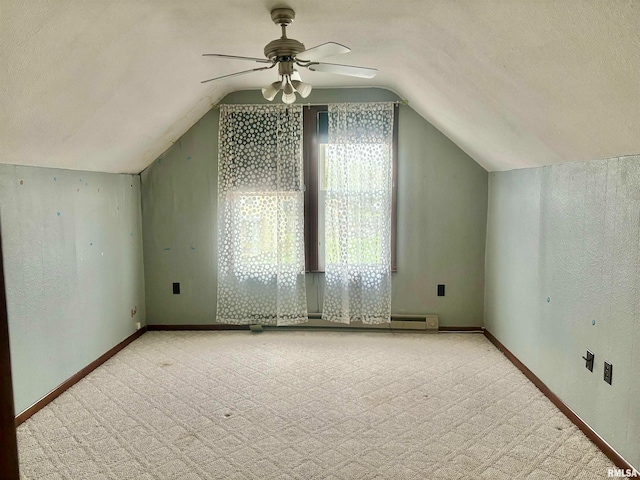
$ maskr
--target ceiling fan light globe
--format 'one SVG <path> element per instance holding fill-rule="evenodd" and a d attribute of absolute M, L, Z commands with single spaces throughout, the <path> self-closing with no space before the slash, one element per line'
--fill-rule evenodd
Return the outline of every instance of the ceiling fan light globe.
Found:
<path fill-rule="evenodd" d="M 288 94 L 284 92 L 283 91 L 282 100 L 285 104 L 292 104 L 295 102 L 296 98 L 296 97 L 295 93 L 292 93 Z"/>
<path fill-rule="evenodd" d="M 277 91 L 272 91 L 269 87 L 266 87 L 262 88 L 262 94 L 265 99 L 269 101 L 273 101 L 277 93 Z"/>
<path fill-rule="evenodd" d="M 273 101 L 274 99 L 281 87 L 281 82 L 277 81 L 261 89 L 264 98 L 269 101 Z"/>
<path fill-rule="evenodd" d="M 293 84 L 293 81 L 302 81 L 300 74 L 298 71 L 299 70 L 295 70 L 291 76 L 290 78 Z"/>
<path fill-rule="evenodd" d="M 286 82 L 286 83 L 283 88 L 283 93 L 287 95 L 289 95 L 294 94 L 295 90 L 293 86 L 290 82 Z"/>
<path fill-rule="evenodd" d="M 312 90 L 312 86 L 310 84 L 297 80 L 292 80 L 292 84 L 295 89 L 300 95 L 303 98 L 307 98 L 309 94 L 310 94 Z"/>

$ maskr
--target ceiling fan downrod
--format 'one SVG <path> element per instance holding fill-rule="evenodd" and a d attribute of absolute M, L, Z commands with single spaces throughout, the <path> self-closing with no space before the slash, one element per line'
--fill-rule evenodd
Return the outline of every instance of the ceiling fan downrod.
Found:
<path fill-rule="evenodd" d="M 282 37 L 272 41 L 267 44 L 264 49 L 264 56 L 273 61 L 289 61 L 299 53 L 306 50 L 305 46 L 300 41 L 286 37 L 286 27 L 292 23 L 295 17 L 295 13 L 292 9 L 286 8 L 277 8 L 271 11 L 271 18 L 275 24 L 281 26 L 282 32 Z"/>

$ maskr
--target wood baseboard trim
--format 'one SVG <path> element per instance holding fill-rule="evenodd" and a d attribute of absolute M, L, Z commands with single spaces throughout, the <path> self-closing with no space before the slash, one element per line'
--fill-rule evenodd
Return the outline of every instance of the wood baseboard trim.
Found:
<path fill-rule="evenodd" d="M 147 327 L 145 326 L 140 329 L 112 348 L 85 367 L 69 378 L 28 408 L 15 417 L 15 423 L 16 427 L 21 424 L 37 412 L 43 408 L 68 389 L 90 373 L 142 335 L 147 331 Z"/>
<path fill-rule="evenodd" d="M 213 324 L 162 325 L 157 324 L 155 325 L 147 325 L 147 331 L 191 331 L 196 330 L 200 331 L 205 330 L 250 330 L 249 325 Z M 483 333 L 483 327 L 456 327 L 444 326 L 437 329 L 441 332 L 458 332 Z M 265 326 L 265 329 L 285 329 L 290 330 L 296 328 L 307 330 L 315 327 L 302 326 L 300 325 L 292 325 L 283 327 Z M 360 330 L 394 330 L 392 329 L 380 329 L 361 327 L 353 327 L 350 329 L 355 331 Z M 339 327 L 340 330 L 348 329 L 350 327 Z M 331 327 L 316 327 L 325 330 Z"/>
<path fill-rule="evenodd" d="M 488 331 L 484 328 L 484 334 L 488 340 L 492 342 L 526 377 L 578 428 L 614 463 L 616 467 L 624 469 L 633 469 L 634 467 L 628 462 L 615 450 L 594 430 L 586 423 L 539 379 L 535 374 L 514 355 L 495 337 Z"/>
<path fill-rule="evenodd" d="M 196 330 L 200 331 L 205 330 L 251 330 L 249 325 L 203 324 L 194 324 L 190 325 L 147 325 L 147 331 L 191 331 Z"/>
<path fill-rule="evenodd" d="M 440 326 L 437 331 L 444 332 L 464 332 L 479 333 L 483 333 L 483 327 L 469 327 L 463 326 L 459 327 L 445 326 Z"/>

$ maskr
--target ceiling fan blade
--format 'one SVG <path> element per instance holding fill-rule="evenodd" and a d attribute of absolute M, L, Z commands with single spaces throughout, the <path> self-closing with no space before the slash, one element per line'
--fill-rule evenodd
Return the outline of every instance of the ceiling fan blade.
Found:
<path fill-rule="evenodd" d="M 308 61 L 314 61 L 329 56 L 347 53 L 351 51 L 349 47 L 333 42 L 328 42 L 308 49 L 296 55 L 296 59 L 303 62 Z"/>
<path fill-rule="evenodd" d="M 203 81 L 201 81 L 201 83 L 205 83 L 220 79 L 232 77 L 241 75 L 257 71 L 266 70 L 274 67 L 276 65 L 274 64 L 270 66 L 252 69 L 238 72 L 230 74 L 217 77 Z"/>
<path fill-rule="evenodd" d="M 259 58 L 239 56 L 230 55 L 222 54 L 204 54 L 201 56 L 210 56 L 224 58 L 253 61 L 260 63 L 271 63 L 271 60 L 264 58 Z"/>
<path fill-rule="evenodd" d="M 348 76 L 363 78 L 374 78 L 379 71 L 376 69 L 363 67 L 326 63 L 313 62 L 308 66 L 309 70 L 314 71 L 338 74 Z"/>

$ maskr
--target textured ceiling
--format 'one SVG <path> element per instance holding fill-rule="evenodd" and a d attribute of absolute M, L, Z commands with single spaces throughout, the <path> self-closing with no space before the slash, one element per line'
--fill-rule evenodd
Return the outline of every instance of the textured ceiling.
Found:
<path fill-rule="evenodd" d="M 288 33 L 309 47 L 332 40 L 350 46 L 353 52 L 326 61 L 375 67 L 381 71 L 373 81 L 303 71 L 303 79 L 315 86 L 379 86 L 389 88 L 408 100 L 410 105 L 489 171 L 640 153 L 640 0 L 434 1 L 292 0 L 287 3 L 298 15 Z M 100 0 L 0 0 L 0 108 L 0 162 L 4 163 L 129 173 L 140 172 L 216 103 L 230 91 L 260 87 L 276 79 L 271 71 L 200 85 L 201 80 L 251 67 L 255 64 L 202 57 L 205 52 L 260 56 L 264 45 L 279 36 L 279 29 L 269 19 L 270 8 L 286 5 L 278 1 L 222 0 Z"/>

